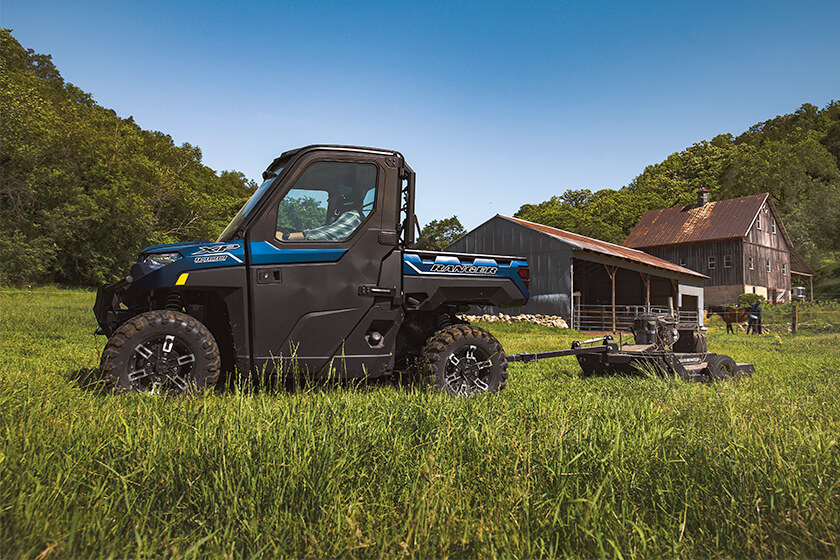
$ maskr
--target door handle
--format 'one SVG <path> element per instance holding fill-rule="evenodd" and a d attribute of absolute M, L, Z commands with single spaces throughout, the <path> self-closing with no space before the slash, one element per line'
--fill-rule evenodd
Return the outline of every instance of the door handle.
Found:
<path fill-rule="evenodd" d="M 258 269 L 256 273 L 257 275 L 257 284 L 282 283 L 282 269 L 278 268 L 272 269 Z"/>
<path fill-rule="evenodd" d="M 396 294 L 396 288 L 384 288 L 376 286 L 367 285 L 359 286 L 358 292 L 360 296 L 377 296 L 394 297 Z"/>
<path fill-rule="evenodd" d="M 379 244 L 386 246 L 396 246 L 398 239 L 397 232 L 390 230 L 386 230 L 384 231 L 380 231 L 378 235 L 378 240 Z"/>

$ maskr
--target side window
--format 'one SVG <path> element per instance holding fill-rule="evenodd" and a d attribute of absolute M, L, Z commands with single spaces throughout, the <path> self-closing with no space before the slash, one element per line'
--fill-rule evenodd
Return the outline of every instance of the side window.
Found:
<path fill-rule="evenodd" d="M 312 241 L 342 241 L 348 239 L 359 227 L 373 209 L 376 196 L 377 167 L 369 163 L 317 162 L 308 167 L 278 205 L 276 230 L 278 239 L 289 242 Z"/>

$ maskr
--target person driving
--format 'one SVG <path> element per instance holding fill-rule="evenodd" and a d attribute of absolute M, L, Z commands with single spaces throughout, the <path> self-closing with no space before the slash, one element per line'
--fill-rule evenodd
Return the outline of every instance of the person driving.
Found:
<path fill-rule="evenodd" d="M 363 220 L 363 216 L 360 210 L 354 209 L 342 213 L 332 222 L 323 226 L 297 232 L 291 232 L 283 234 L 282 240 L 320 240 L 326 241 L 343 240 L 350 236 Z"/>
<path fill-rule="evenodd" d="M 299 240 L 336 241 L 345 239 L 351 235 L 362 222 L 365 217 L 361 209 L 363 195 L 360 193 L 361 189 L 345 186 L 341 186 L 338 191 L 333 217 L 327 224 L 317 227 L 300 231 L 286 232 L 282 234 L 281 240 Z"/>

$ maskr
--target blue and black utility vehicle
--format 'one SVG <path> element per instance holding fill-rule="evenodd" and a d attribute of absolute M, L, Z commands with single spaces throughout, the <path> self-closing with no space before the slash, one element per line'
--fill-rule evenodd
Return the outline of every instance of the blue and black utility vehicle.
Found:
<path fill-rule="evenodd" d="M 503 390 L 507 377 L 507 360 L 501 345 L 491 334 L 458 318 L 457 313 L 472 305 L 521 306 L 528 300 L 529 269 L 524 258 L 417 250 L 415 240 L 418 225 L 414 214 L 415 174 L 399 152 L 369 148 L 319 145 L 288 151 L 273 161 L 263 175 L 264 180 L 215 242 L 203 241 L 146 247 L 126 278 L 99 288 L 94 309 L 100 333 L 109 336 L 101 360 L 102 372 L 123 389 L 175 393 L 195 391 L 215 385 L 221 375 L 232 372 L 266 375 L 303 373 L 312 377 L 371 378 L 412 371 L 440 390 L 462 395 Z"/>

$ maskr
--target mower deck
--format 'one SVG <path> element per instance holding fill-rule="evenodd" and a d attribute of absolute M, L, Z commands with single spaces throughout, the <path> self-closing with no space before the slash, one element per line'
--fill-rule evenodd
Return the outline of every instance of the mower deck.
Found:
<path fill-rule="evenodd" d="M 644 375 L 653 374 L 665 377 L 678 377 L 686 381 L 713 381 L 752 375 L 755 370 L 751 363 L 736 363 L 729 356 L 708 352 L 675 352 L 655 344 L 618 345 L 608 336 L 601 339 L 596 339 L 580 342 L 574 342 L 571 349 L 534 353 L 524 353 L 508 356 L 508 362 L 534 362 L 539 360 L 567 356 L 576 356 L 585 376 L 620 375 Z M 583 346 L 597 341 L 603 341 L 600 346 Z"/>

